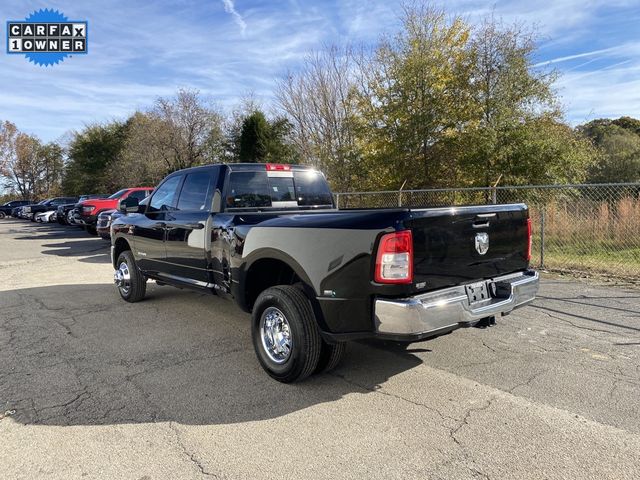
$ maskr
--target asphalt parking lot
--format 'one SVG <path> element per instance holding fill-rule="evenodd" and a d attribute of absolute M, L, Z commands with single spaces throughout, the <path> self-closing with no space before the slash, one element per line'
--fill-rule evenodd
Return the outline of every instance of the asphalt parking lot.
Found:
<path fill-rule="evenodd" d="M 186 478 L 350 478 L 640 478 L 640 290 L 545 276 L 536 304 L 498 320 L 498 325 L 485 329 L 467 329 L 427 342 L 412 345 L 407 352 L 390 350 L 372 342 L 352 343 L 342 364 L 334 373 L 313 377 L 300 385 L 282 385 L 270 379 L 259 367 L 250 341 L 248 316 L 221 298 L 150 284 L 146 301 L 136 304 L 123 303 L 114 289 L 107 242 L 71 228 L 4 219 L 0 224 L 0 478 L 120 478 L 143 479 Z"/>

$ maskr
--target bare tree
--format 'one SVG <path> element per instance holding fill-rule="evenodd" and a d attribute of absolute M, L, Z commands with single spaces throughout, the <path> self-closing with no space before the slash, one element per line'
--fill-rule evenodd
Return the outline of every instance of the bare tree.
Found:
<path fill-rule="evenodd" d="M 197 90 L 179 90 L 174 97 L 157 99 L 154 106 L 146 112 L 136 112 L 127 122 L 127 136 L 123 150 L 120 155 L 111 162 L 112 170 L 118 172 L 118 183 L 154 185 L 167 174 L 176 170 L 202 164 L 219 162 L 224 154 L 223 118 L 216 108 L 205 103 Z"/>
<path fill-rule="evenodd" d="M 169 169 L 178 169 L 185 168 L 215 160 L 212 156 L 219 152 L 223 140 L 222 117 L 215 109 L 204 105 L 197 90 L 185 90 L 181 89 L 174 98 L 159 98 L 150 113 L 159 128 L 152 129 L 152 138 L 158 147 L 164 150 Z"/>
<path fill-rule="evenodd" d="M 354 64 L 351 50 L 332 46 L 306 56 L 302 69 L 290 73 L 278 83 L 276 97 L 279 107 L 287 116 L 293 127 L 292 139 L 299 150 L 301 159 L 326 172 L 335 190 L 350 190 L 356 185 L 358 173 L 362 170 L 357 168 L 360 157 L 355 135 L 356 123 L 356 107 L 353 91 L 355 87 Z"/>
<path fill-rule="evenodd" d="M 16 138 L 18 134 L 18 130 L 14 124 L 8 121 L 0 122 L 0 176 L 5 179 L 4 187 L 8 186 L 6 183 L 7 178 L 10 174 L 9 166 L 15 160 L 16 142 Z"/>
<path fill-rule="evenodd" d="M 4 180 L 3 187 L 15 192 L 23 198 L 37 198 L 59 193 L 63 166 L 62 148 L 52 143 L 43 146 L 36 137 L 20 132 L 11 122 L 4 122 L 0 127 L 0 174 Z"/>

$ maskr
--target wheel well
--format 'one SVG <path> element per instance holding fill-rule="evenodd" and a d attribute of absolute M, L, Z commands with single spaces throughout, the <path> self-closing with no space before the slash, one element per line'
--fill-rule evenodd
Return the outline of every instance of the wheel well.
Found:
<path fill-rule="evenodd" d="M 291 267 L 284 262 L 280 260 L 268 258 L 264 258 L 253 263 L 247 272 L 245 282 L 245 301 L 247 309 L 251 310 L 256 299 L 261 292 L 270 287 L 278 285 L 292 285 L 302 281 Z"/>
<path fill-rule="evenodd" d="M 118 238 L 115 243 L 114 248 L 113 263 L 117 262 L 117 260 L 120 254 L 125 251 L 131 249 L 127 241 L 123 238 Z"/>

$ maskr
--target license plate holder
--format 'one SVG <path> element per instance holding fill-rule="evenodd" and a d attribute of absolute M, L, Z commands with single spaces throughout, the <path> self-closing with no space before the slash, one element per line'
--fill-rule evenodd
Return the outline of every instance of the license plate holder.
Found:
<path fill-rule="evenodd" d="M 489 285 L 489 281 L 485 281 L 472 284 L 466 285 L 465 290 L 470 304 L 473 304 L 485 301 L 491 299 Z"/>

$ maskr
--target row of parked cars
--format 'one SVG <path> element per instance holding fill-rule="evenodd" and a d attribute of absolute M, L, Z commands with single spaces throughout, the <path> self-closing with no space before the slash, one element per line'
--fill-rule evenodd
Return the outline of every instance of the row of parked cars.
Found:
<path fill-rule="evenodd" d="M 10 216 L 29 220 L 41 223 L 48 223 L 57 222 L 62 225 L 74 225 L 82 228 L 93 235 L 99 235 L 106 240 L 110 240 L 110 223 L 121 214 L 119 210 L 121 202 L 128 198 L 134 198 L 139 202 L 146 198 L 154 189 L 150 187 L 124 188 L 111 195 L 93 194 L 82 195 L 77 197 L 58 197 L 47 199 L 37 203 L 27 200 L 16 200 L 8 202 L 0 206 L 0 219 Z"/>

